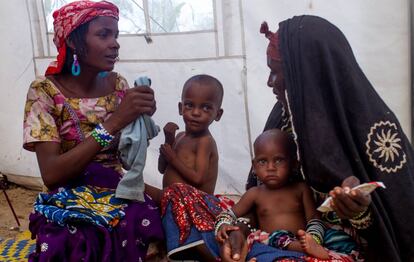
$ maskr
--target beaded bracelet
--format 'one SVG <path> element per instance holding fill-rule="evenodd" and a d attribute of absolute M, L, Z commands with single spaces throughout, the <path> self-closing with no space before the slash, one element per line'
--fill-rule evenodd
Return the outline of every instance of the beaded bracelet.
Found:
<path fill-rule="evenodd" d="M 214 226 L 214 232 L 217 237 L 218 231 L 219 231 L 221 226 L 225 224 L 230 225 L 236 225 L 237 223 L 241 223 L 247 226 L 250 232 L 252 233 L 256 231 L 256 229 L 251 227 L 252 226 L 248 223 L 251 221 L 247 218 L 242 218 L 244 217 L 237 218 L 233 211 L 230 209 L 220 213 L 216 218 L 216 220 Z"/>
<path fill-rule="evenodd" d="M 367 209 L 362 212 L 356 216 L 352 219 L 349 219 L 350 222 L 352 226 L 356 229 L 361 230 L 366 229 L 372 225 L 372 221 L 371 212 L 368 207 Z"/>
<path fill-rule="evenodd" d="M 109 145 L 114 138 L 114 136 L 110 134 L 109 133 L 103 126 L 101 123 L 99 124 L 98 124 L 92 132 L 91 135 L 100 146 L 105 147 Z"/>
<path fill-rule="evenodd" d="M 358 220 L 362 218 L 366 215 L 367 215 L 367 212 L 369 208 L 368 207 L 362 211 L 352 218 L 352 220 Z"/>
<path fill-rule="evenodd" d="M 322 245 L 323 241 L 320 237 L 320 236 L 313 234 L 311 234 L 311 236 L 315 241 L 318 245 Z"/>
<path fill-rule="evenodd" d="M 91 133 L 91 135 L 98 144 L 102 147 L 104 147 L 108 145 L 110 143 L 108 143 L 104 140 L 102 140 L 96 132 L 95 128 Z"/>
<path fill-rule="evenodd" d="M 247 226 L 250 232 L 251 233 L 257 232 L 256 231 L 256 229 L 251 227 L 250 222 L 249 224 L 250 220 L 251 219 L 241 217 L 239 218 L 237 218 L 236 223 L 241 223 Z"/>
<path fill-rule="evenodd" d="M 225 224 L 230 225 L 234 225 L 235 221 L 236 221 L 236 217 L 232 211 L 227 210 L 220 213 L 216 218 L 216 220 L 214 226 L 214 232 L 217 237 L 217 235 L 219 230 L 221 226 Z"/>
<path fill-rule="evenodd" d="M 110 134 L 109 133 L 103 126 L 102 123 L 99 123 L 95 128 L 96 132 L 100 135 L 99 136 L 106 140 L 108 140 L 112 141 L 114 138 L 114 136 Z"/>
<path fill-rule="evenodd" d="M 323 244 L 323 239 L 325 234 L 326 228 L 326 227 L 322 220 L 318 219 L 313 219 L 309 220 L 306 226 L 306 232 L 312 235 L 312 236 L 318 244 Z"/>

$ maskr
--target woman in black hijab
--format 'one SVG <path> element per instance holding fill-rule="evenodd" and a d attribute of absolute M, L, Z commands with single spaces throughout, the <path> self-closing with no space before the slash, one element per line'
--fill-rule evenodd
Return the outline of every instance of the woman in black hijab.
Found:
<path fill-rule="evenodd" d="M 316 192 L 329 193 L 333 198 L 333 210 L 343 223 L 352 226 L 367 243 L 364 253 L 367 261 L 414 261 L 414 250 L 412 242 L 414 234 L 414 173 L 413 150 L 396 117 L 376 92 L 360 68 L 344 35 L 339 29 L 324 19 L 313 16 L 297 16 L 279 23 L 279 32 L 274 34 L 269 31 L 266 24 L 262 25 L 261 31 L 270 41 L 267 53 L 268 66 L 271 70 L 268 83 L 279 100 L 273 109 L 264 129 L 277 128 L 291 131 L 297 144 L 303 178 Z M 386 186 L 387 190 L 377 190 L 368 196 L 357 190 L 347 194 L 349 187 L 372 181 L 382 181 Z M 236 230 L 222 249 L 223 261 L 232 261 L 231 255 L 240 253 L 240 245 L 229 243 L 240 239 L 241 233 Z M 255 184 L 255 176 L 249 175 L 248 187 Z"/>

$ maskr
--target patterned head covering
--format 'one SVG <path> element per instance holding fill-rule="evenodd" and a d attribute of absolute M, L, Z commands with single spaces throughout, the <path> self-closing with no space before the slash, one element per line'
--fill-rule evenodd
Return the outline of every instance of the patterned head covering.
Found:
<path fill-rule="evenodd" d="M 66 39 L 76 28 L 85 23 L 86 23 L 99 16 L 107 16 L 112 17 L 118 20 L 119 18 L 119 9 L 113 4 L 106 1 L 94 2 L 86 0 L 72 2 L 53 12 L 54 24 L 54 36 L 53 40 L 57 48 L 58 52 L 57 61 L 52 62 L 47 69 L 45 75 L 57 74 L 61 72 L 66 58 Z"/>
<path fill-rule="evenodd" d="M 272 58 L 272 59 L 277 61 L 281 61 L 281 59 L 279 51 L 279 34 L 278 32 L 274 33 L 269 30 L 267 22 L 263 22 L 261 25 L 260 29 L 260 33 L 265 34 L 266 38 L 270 39 L 269 40 L 269 44 L 267 48 L 267 55 Z"/>

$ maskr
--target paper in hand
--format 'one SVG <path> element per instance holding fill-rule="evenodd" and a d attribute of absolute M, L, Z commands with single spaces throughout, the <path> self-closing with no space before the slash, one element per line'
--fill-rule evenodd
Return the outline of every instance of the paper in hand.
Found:
<path fill-rule="evenodd" d="M 359 189 L 362 193 L 367 194 L 369 194 L 377 188 L 379 187 L 386 188 L 384 184 L 382 182 L 376 181 L 378 182 L 370 182 L 359 185 L 351 189 L 351 191 L 357 189 Z M 328 197 L 317 209 L 318 211 L 323 212 L 333 211 L 333 210 L 330 204 L 332 197 Z"/>

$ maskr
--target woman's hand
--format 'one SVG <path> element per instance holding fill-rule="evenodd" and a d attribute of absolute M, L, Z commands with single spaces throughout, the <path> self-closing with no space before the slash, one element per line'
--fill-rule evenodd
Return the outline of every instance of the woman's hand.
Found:
<path fill-rule="evenodd" d="M 229 237 L 225 240 L 220 249 L 220 255 L 223 262 L 226 262 L 245 261 L 246 257 L 247 257 L 248 249 L 246 238 L 243 233 L 239 230 L 237 230 L 229 232 Z M 249 261 L 256 261 L 254 258 Z"/>
<path fill-rule="evenodd" d="M 219 229 L 216 236 L 216 240 L 220 243 L 223 244 L 229 237 L 229 232 L 237 230 L 239 230 L 239 227 L 226 224 L 223 224 Z"/>
<path fill-rule="evenodd" d="M 142 114 L 152 115 L 156 110 L 156 102 L 154 98 L 154 92 L 150 87 L 146 86 L 138 86 L 126 90 L 125 95 L 116 111 L 115 111 L 107 121 L 105 121 L 104 126 L 107 131 L 113 135 L 130 123 L 138 118 Z"/>
<path fill-rule="evenodd" d="M 336 187 L 328 193 L 333 199 L 331 203 L 332 207 L 335 211 L 339 218 L 344 219 L 351 219 L 355 217 L 359 214 L 367 209 L 371 202 L 371 198 L 370 194 L 364 194 L 359 189 L 353 190 L 350 189 L 360 184 L 359 179 L 354 176 L 350 176 L 344 180 L 341 187 Z"/>

